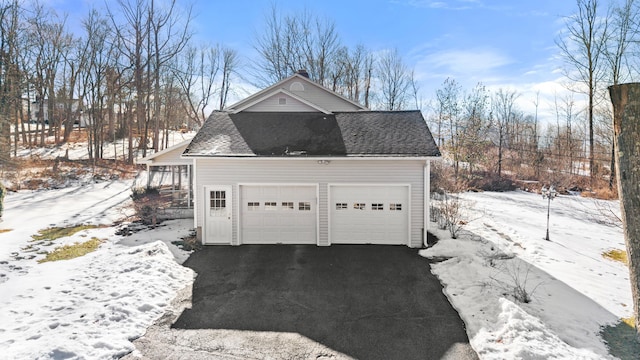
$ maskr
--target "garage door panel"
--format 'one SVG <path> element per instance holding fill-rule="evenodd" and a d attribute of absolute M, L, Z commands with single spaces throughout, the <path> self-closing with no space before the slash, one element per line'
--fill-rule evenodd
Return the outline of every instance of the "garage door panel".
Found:
<path fill-rule="evenodd" d="M 407 186 L 396 186 L 388 185 L 374 186 L 332 185 L 330 191 L 329 211 L 330 215 L 330 239 L 332 243 L 371 244 L 406 244 L 408 240 L 408 228 L 409 224 L 408 207 L 409 190 Z"/>
<path fill-rule="evenodd" d="M 317 191 L 315 186 L 257 185 L 242 185 L 241 190 L 241 201 L 243 202 L 241 218 L 241 232 L 242 242 L 246 244 L 315 244 L 317 240 L 316 232 L 317 222 L 317 204 L 316 195 Z"/>

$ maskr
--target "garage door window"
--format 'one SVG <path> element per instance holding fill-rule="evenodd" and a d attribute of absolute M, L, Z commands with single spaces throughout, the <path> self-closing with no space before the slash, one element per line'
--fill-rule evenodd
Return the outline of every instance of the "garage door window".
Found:
<path fill-rule="evenodd" d="M 248 202 L 248 210 L 251 211 L 255 211 L 259 210 L 260 206 L 260 203 L 258 202 Z"/>
<path fill-rule="evenodd" d="M 269 211 L 273 211 L 277 210 L 277 203 L 275 202 L 265 202 L 265 210 Z"/>
<path fill-rule="evenodd" d="M 294 210 L 294 203 L 292 202 L 282 202 L 282 209 L 285 210 Z"/>
<path fill-rule="evenodd" d="M 390 204 L 390 210 L 393 211 L 401 211 L 402 209 L 402 204 L 396 203 L 392 204 Z"/>
<path fill-rule="evenodd" d="M 384 210 L 384 205 L 381 203 L 373 203 L 372 206 L 372 210 Z"/>
<path fill-rule="evenodd" d="M 302 211 L 309 211 L 311 210 L 311 206 L 309 202 L 299 202 L 299 210 Z"/>
<path fill-rule="evenodd" d="M 354 209 L 359 210 L 365 210 L 366 208 L 366 204 L 364 203 L 354 203 Z"/>
<path fill-rule="evenodd" d="M 336 203 L 336 210 L 346 210 L 348 208 L 347 203 Z"/>

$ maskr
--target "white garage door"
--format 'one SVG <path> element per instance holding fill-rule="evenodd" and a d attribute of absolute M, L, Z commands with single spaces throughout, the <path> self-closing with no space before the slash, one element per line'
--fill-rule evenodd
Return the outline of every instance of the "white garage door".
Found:
<path fill-rule="evenodd" d="M 241 190 L 241 238 L 243 244 L 317 244 L 316 230 L 317 218 L 316 186 L 264 186 L 242 185 Z"/>
<path fill-rule="evenodd" d="M 330 189 L 329 211 L 330 215 L 330 241 L 334 244 L 400 244 L 407 245 L 409 232 L 408 186 L 362 186 L 332 185 Z"/>

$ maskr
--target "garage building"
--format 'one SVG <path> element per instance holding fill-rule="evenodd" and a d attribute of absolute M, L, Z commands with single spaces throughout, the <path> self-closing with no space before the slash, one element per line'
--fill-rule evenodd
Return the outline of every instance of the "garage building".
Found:
<path fill-rule="evenodd" d="M 382 244 L 421 247 L 425 241 L 428 221 L 429 178 L 431 161 L 440 157 L 440 153 L 420 111 L 371 111 L 315 83 L 302 74 L 296 74 L 221 111 L 214 111 L 181 156 L 193 160 L 194 218 L 195 226 L 204 244 L 314 244 L 320 246 L 336 244 Z"/>

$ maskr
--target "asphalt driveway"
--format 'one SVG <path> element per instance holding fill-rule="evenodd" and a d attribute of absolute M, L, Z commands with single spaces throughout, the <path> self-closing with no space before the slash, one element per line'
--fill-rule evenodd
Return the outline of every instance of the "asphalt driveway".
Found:
<path fill-rule="evenodd" d="M 339 245 L 329 247 L 270 245 L 244 245 L 239 247 L 211 246 L 193 254 L 184 264 L 199 273 L 193 286 L 192 308 L 184 311 L 172 327 L 180 329 L 221 329 L 297 333 L 334 350 L 354 358 L 364 359 L 478 359 L 470 346 L 463 323 L 442 292 L 442 286 L 429 269 L 429 262 L 417 254 L 417 250 L 401 246 Z"/>

